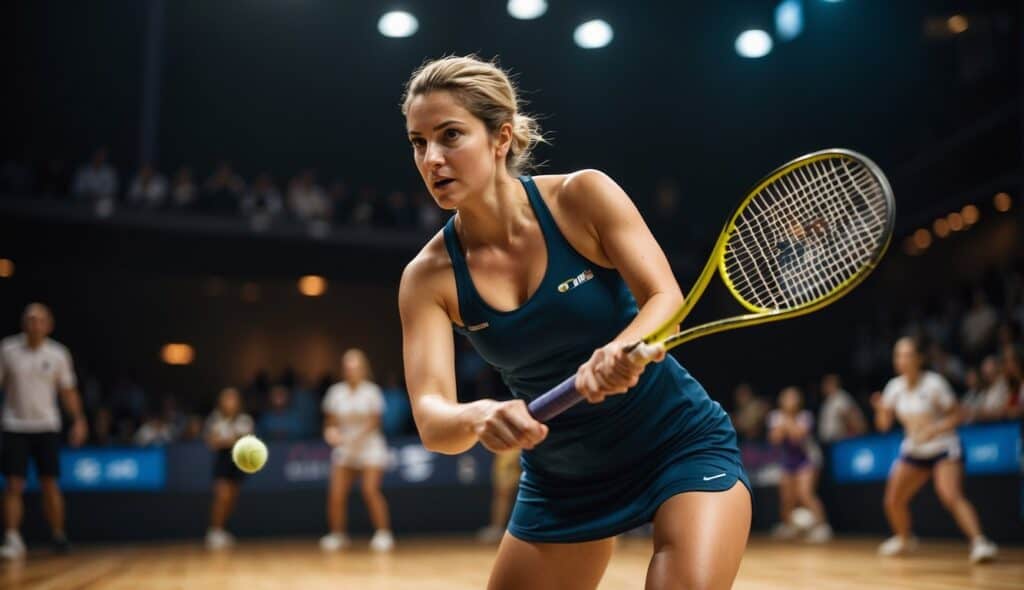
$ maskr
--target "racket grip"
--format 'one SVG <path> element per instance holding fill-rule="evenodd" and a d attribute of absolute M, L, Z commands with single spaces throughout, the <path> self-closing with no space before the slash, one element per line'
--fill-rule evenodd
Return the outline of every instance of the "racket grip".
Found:
<path fill-rule="evenodd" d="M 561 383 L 532 401 L 528 406 L 529 413 L 537 420 L 541 422 L 546 422 L 567 410 L 584 399 L 576 390 L 575 386 L 576 378 L 574 374 Z"/>
<path fill-rule="evenodd" d="M 661 344 L 650 344 L 640 341 L 629 351 L 628 356 L 630 360 L 636 363 L 641 363 L 645 365 L 654 360 L 661 352 L 665 347 Z"/>

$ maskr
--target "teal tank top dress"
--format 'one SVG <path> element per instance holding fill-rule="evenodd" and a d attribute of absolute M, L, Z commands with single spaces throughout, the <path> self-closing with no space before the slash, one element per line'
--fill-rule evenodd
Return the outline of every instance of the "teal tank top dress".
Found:
<path fill-rule="evenodd" d="M 583 542 L 614 536 L 650 521 L 660 505 L 671 496 L 688 491 L 725 491 L 740 481 L 750 490 L 750 484 L 740 460 L 735 431 L 725 411 L 671 355 L 662 362 L 648 365 L 636 386 L 623 395 L 610 396 L 600 404 L 580 403 L 549 422 L 549 436 L 533 450 L 523 452 L 520 486 L 508 529 L 514 537 L 530 542 Z M 543 234 L 547 252 L 547 267 L 539 287 L 520 308 L 510 311 L 496 310 L 486 303 L 475 289 L 451 218 L 442 232 L 455 274 L 462 326 L 454 326 L 498 372 L 514 396 L 528 403 L 574 373 L 596 349 L 610 342 L 638 314 L 638 305 L 618 271 L 598 266 L 577 252 L 562 235 L 532 178 L 520 177 Z"/>

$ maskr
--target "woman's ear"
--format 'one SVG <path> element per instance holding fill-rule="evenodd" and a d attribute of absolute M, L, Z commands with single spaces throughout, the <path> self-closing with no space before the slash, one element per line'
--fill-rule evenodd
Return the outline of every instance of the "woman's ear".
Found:
<path fill-rule="evenodd" d="M 496 136 L 495 149 L 496 147 L 496 156 L 503 159 L 507 156 L 511 148 L 513 134 L 512 132 L 513 128 L 511 123 L 504 123 L 498 130 Z"/>

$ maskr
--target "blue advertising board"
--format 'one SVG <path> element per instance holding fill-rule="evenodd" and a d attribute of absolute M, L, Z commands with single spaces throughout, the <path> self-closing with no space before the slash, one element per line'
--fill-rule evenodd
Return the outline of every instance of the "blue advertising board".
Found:
<path fill-rule="evenodd" d="M 962 426 L 957 431 L 963 447 L 966 473 L 972 475 L 1011 474 L 1019 472 L 1021 468 L 1021 447 L 1020 424 L 1013 422 Z M 832 446 L 831 462 L 832 474 L 835 480 L 840 483 L 877 481 L 885 479 L 893 462 L 898 456 L 902 435 L 898 433 L 883 435 L 871 435 L 838 442 Z"/>

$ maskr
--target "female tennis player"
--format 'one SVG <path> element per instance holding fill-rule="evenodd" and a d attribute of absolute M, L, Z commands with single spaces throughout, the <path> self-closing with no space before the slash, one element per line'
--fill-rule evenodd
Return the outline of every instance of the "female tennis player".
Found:
<path fill-rule="evenodd" d="M 821 461 L 821 451 L 814 439 L 814 418 L 810 411 L 803 408 L 803 393 L 798 387 L 787 387 L 780 392 L 778 400 L 779 407 L 768 415 L 768 440 L 782 449 L 782 473 L 779 484 L 780 510 L 781 521 L 774 531 L 777 538 L 794 538 L 800 532 L 791 521 L 792 512 L 799 505 L 809 510 L 814 515 L 814 525 L 807 531 L 806 542 L 823 543 L 831 540 L 832 532 L 823 505 L 818 497 L 816 490 Z"/>
<path fill-rule="evenodd" d="M 375 531 L 370 543 L 371 550 L 385 552 L 394 549 L 394 539 L 390 529 L 390 517 L 386 499 L 381 491 L 381 483 L 388 460 L 387 444 L 381 429 L 381 419 L 384 409 L 384 399 L 379 386 L 371 381 L 371 368 L 368 358 L 361 349 L 349 349 L 342 356 L 343 380 L 328 389 L 322 401 L 324 419 L 323 438 L 332 448 L 332 464 L 327 503 L 329 533 L 320 539 L 320 547 L 326 551 L 336 551 L 352 544 L 346 532 L 348 497 L 355 479 L 361 475 L 363 499 L 368 508 Z"/>
<path fill-rule="evenodd" d="M 424 64 L 408 81 L 402 105 L 415 164 L 437 205 L 456 214 L 405 268 L 399 293 L 407 380 L 417 427 L 427 449 L 452 454 L 466 451 L 478 441 L 493 452 L 522 447 L 524 472 L 510 522 L 491 574 L 489 588 L 588 589 L 596 587 L 611 556 L 614 536 L 653 520 L 654 551 L 647 574 L 647 588 L 730 588 L 747 542 L 751 516 L 751 496 L 730 419 L 694 378 L 670 356 L 644 369 L 629 359 L 625 348 L 659 326 L 683 301 L 667 260 L 632 201 L 613 180 L 595 169 L 534 177 L 518 175 L 530 164 L 531 148 L 542 139 L 537 122 L 520 112 L 516 91 L 504 71 L 473 56 L 444 58 Z M 453 363 L 453 325 L 498 370 L 517 400 L 457 402 Z M 530 415 L 525 404 L 575 372 L 578 390 L 590 403 L 576 406 L 544 425 Z"/>
<path fill-rule="evenodd" d="M 905 337 L 895 343 L 892 361 L 898 376 L 888 382 L 883 392 L 877 392 L 870 398 L 875 410 L 876 427 L 883 432 L 891 428 L 897 417 L 906 431 L 900 450 L 900 456 L 891 468 L 885 492 L 884 507 L 894 535 L 879 546 L 879 554 L 889 556 L 903 554 L 915 548 L 918 541 L 912 536 L 909 502 L 933 475 L 936 492 L 944 507 L 951 512 L 960 528 L 971 543 L 970 562 L 990 561 L 997 555 L 997 547 L 983 535 L 974 507 L 962 492 L 963 468 L 961 445 L 955 429 L 960 420 L 956 399 L 947 381 L 936 373 L 924 370 L 921 350 L 915 340 Z"/>

